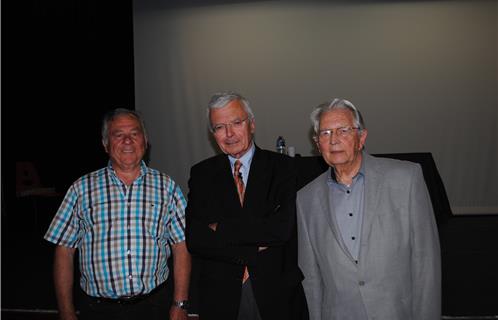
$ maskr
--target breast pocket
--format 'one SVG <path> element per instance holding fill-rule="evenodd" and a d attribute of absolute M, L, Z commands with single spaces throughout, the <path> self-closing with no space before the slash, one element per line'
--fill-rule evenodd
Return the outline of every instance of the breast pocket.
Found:
<path fill-rule="evenodd" d="M 167 226 L 169 223 L 170 216 L 167 212 L 167 207 L 164 203 L 155 201 L 146 201 L 143 205 L 142 210 L 138 214 L 140 222 L 143 227 L 145 232 L 154 238 L 158 240 L 162 240 L 166 241 L 167 235 Z"/>
<path fill-rule="evenodd" d="M 87 232 L 91 231 L 99 233 L 110 225 L 115 224 L 116 214 L 110 211 L 108 204 L 105 202 L 101 202 L 99 203 L 94 203 L 93 205 L 83 208 L 78 216 L 79 220 L 80 228 L 82 228 Z"/>

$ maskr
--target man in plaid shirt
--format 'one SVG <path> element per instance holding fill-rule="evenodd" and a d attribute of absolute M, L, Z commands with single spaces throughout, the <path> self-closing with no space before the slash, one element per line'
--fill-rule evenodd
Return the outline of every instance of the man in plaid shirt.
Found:
<path fill-rule="evenodd" d="M 147 167 L 142 159 L 147 147 L 147 137 L 142 119 L 137 112 L 125 109 L 115 109 L 104 117 L 102 132 L 102 142 L 110 158 L 108 166 L 83 176 L 71 185 L 45 236 L 46 240 L 56 244 L 54 266 L 55 288 L 61 319 L 77 319 L 72 295 L 75 251 L 79 248 L 80 286 L 83 291 L 79 319 L 167 319 L 168 312 L 171 320 L 187 319 L 187 304 L 191 262 L 185 243 L 185 213 L 186 201 L 178 185 L 168 176 L 156 170 Z M 173 303 L 168 305 L 168 293 L 164 286 L 170 272 L 166 261 L 173 253 L 174 279 Z"/>

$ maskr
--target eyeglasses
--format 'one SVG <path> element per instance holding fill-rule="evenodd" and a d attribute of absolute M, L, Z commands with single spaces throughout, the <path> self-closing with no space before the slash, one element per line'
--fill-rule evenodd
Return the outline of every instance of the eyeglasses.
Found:
<path fill-rule="evenodd" d="M 228 123 L 221 123 L 217 124 L 212 127 L 212 130 L 214 134 L 220 134 L 223 132 L 225 132 L 228 127 L 230 127 L 234 129 L 238 129 L 242 128 L 244 124 L 249 118 L 249 117 L 244 118 L 246 119 L 237 119 L 232 121 Z"/>
<path fill-rule="evenodd" d="M 320 140 L 327 140 L 329 139 L 334 135 L 338 136 L 336 137 L 344 138 L 348 137 L 352 134 L 353 130 L 360 129 L 357 127 L 339 127 L 341 128 L 331 129 L 319 130 L 317 137 Z"/>

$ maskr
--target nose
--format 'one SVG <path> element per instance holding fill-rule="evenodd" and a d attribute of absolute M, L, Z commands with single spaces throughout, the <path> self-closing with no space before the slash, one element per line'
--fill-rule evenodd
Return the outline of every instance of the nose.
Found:
<path fill-rule="evenodd" d="M 330 137 L 329 142 L 332 145 L 338 144 L 340 141 L 336 132 L 333 132 Z"/>
<path fill-rule="evenodd" d="M 125 136 L 124 137 L 123 141 L 125 144 L 129 144 L 132 143 L 132 139 L 131 136 L 127 135 Z"/>
<path fill-rule="evenodd" d="M 231 124 L 227 124 L 225 127 L 226 132 L 226 136 L 230 137 L 233 136 L 233 129 Z"/>

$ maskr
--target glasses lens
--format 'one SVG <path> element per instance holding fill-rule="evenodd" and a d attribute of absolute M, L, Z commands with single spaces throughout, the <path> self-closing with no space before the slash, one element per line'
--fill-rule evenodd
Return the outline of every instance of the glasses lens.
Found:
<path fill-rule="evenodd" d="M 217 133 L 222 132 L 225 126 L 220 124 L 219 124 L 213 127 L 214 134 L 215 133 Z"/>
<path fill-rule="evenodd" d="M 351 128 L 349 127 L 341 127 L 343 128 L 338 128 L 337 131 L 338 135 L 342 137 L 344 137 L 348 136 L 351 130 Z"/>
<path fill-rule="evenodd" d="M 329 138 L 331 134 L 331 130 L 323 130 L 319 132 L 319 138 L 322 139 L 327 139 Z"/>

